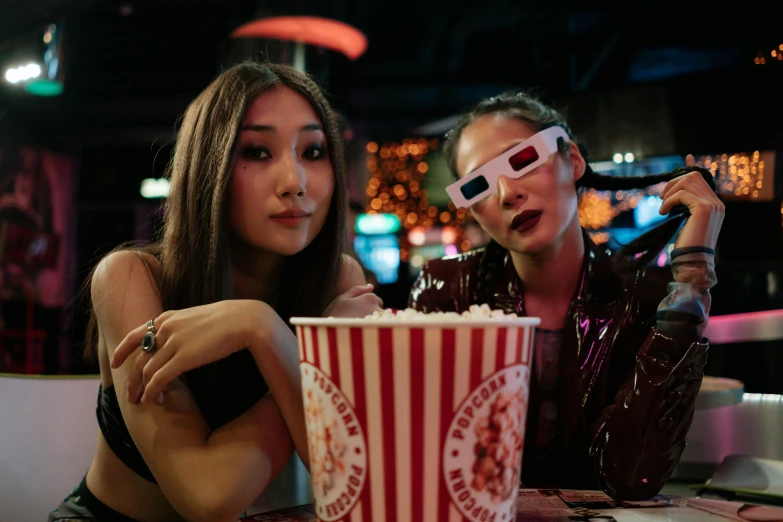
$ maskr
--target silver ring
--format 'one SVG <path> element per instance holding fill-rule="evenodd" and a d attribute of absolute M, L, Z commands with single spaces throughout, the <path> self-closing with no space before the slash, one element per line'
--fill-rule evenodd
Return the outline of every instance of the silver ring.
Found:
<path fill-rule="evenodd" d="M 156 329 L 154 325 L 154 320 L 150 319 L 147 323 L 147 327 L 148 331 L 144 336 L 142 340 L 141 347 L 143 352 L 150 353 L 155 353 L 156 349 L 156 344 L 155 339 Z"/>

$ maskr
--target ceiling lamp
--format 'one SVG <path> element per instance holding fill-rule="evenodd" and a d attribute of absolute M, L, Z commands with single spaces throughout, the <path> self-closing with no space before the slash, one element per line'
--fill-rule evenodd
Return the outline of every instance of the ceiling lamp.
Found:
<path fill-rule="evenodd" d="M 317 46 L 340 52 L 352 60 L 359 58 L 365 51 L 367 47 L 367 39 L 361 31 L 345 23 L 333 20 L 308 16 L 286 16 L 261 19 L 250 22 L 239 27 L 232 32 L 231 37 L 235 39 L 242 38 L 269 38 L 294 42 L 294 54 L 293 65 L 297 70 L 305 71 L 305 44 Z"/>

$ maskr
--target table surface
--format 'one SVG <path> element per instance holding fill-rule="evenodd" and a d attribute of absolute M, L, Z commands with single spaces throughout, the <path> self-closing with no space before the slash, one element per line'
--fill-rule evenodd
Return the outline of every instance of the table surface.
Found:
<path fill-rule="evenodd" d="M 517 521 L 564 522 L 669 522 L 705 522 L 734 520 L 739 521 L 783 520 L 783 508 L 764 506 L 754 506 L 737 502 L 673 496 L 657 496 L 645 502 L 616 502 L 600 491 L 554 490 L 536 490 L 526 489 L 519 492 Z M 281 522 L 303 522 L 316 520 L 312 504 L 248 516 L 241 520 L 246 521 Z"/>

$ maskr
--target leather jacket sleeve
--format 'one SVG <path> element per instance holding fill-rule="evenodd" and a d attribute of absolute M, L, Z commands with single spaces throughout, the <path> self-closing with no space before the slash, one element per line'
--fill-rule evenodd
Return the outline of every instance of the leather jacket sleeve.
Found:
<path fill-rule="evenodd" d="M 695 409 L 695 398 L 699 390 L 705 365 L 708 346 L 706 338 L 689 343 L 692 328 L 685 327 L 676 338 L 665 337 L 653 327 L 637 354 L 634 366 L 611 404 L 604 408 L 602 414 L 591 426 L 592 441 L 589 452 L 603 489 L 613 497 L 629 500 L 650 498 L 659 492 L 671 475 L 686 445 L 686 435 L 691 425 Z"/>
<path fill-rule="evenodd" d="M 460 313 L 469 307 L 475 300 L 473 288 L 475 275 L 478 259 L 477 255 L 469 253 L 450 260 L 434 260 L 424 265 L 409 294 L 408 306 L 424 313 L 439 312 L 456 312 Z"/>
<path fill-rule="evenodd" d="M 432 311 L 431 298 L 429 294 L 429 288 L 431 287 L 430 280 L 431 276 L 427 265 L 426 263 L 415 281 L 409 294 L 408 305 L 409 308 L 413 308 L 424 313 L 428 313 Z"/>

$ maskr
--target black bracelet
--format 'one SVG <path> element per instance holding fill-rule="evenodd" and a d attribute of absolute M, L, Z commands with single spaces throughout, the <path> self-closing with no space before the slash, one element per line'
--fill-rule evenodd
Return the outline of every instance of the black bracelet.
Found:
<path fill-rule="evenodd" d="M 707 247 L 699 246 L 693 246 L 691 247 L 686 247 L 676 248 L 671 251 L 670 258 L 672 261 L 676 258 L 683 255 L 695 253 L 705 253 L 715 255 L 715 250 Z"/>

